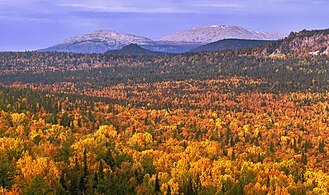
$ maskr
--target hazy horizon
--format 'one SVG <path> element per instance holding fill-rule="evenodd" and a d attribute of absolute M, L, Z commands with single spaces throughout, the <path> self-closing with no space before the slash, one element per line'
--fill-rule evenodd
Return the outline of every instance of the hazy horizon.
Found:
<path fill-rule="evenodd" d="M 19 0 L 15 1 L 5 0 L 0 0 L 0 51 L 21 51 L 45 48 L 61 42 L 65 39 L 76 35 L 90 33 L 97 30 L 111 30 L 122 33 L 133 34 L 156 40 L 164 36 L 190 28 L 209 25 L 234 25 L 262 32 L 288 33 L 292 31 L 299 31 L 305 29 L 324 29 L 329 27 L 328 13 L 329 2 L 321 0 L 244 0 L 222 1 L 208 0 L 204 1 L 190 0 L 183 0 L 178 2 L 173 0 L 157 1 L 145 0 L 143 3 L 131 0 L 118 2 L 113 0 L 108 1 L 102 0 L 66 0 Z"/>

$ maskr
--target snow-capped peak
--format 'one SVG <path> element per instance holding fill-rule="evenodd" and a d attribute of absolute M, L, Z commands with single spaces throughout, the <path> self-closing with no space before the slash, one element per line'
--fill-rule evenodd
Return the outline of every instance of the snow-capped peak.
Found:
<path fill-rule="evenodd" d="M 209 25 L 211 26 L 206 26 L 204 27 L 213 28 L 218 28 L 225 29 L 229 27 L 226 25 Z"/>
<path fill-rule="evenodd" d="M 132 43 L 139 44 L 145 44 L 153 41 L 149 39 L 141 36 L 132 35 L 130 34 L 118 33 L 114 31 L 110 30 L 98 30 L 90 34 L 80 35 L 64 40 L 62 44 L 70 44 L 78 42 L 84 42 L 91 41 L 104 42 L 110 44 L 120 44 L 124 45 Z"/>
<path fill-rule="evenodd" d="M 237 26 L 221 25 L 211 25 L 209 26 L 204 26 L 190 29 L 167 36 L 160 39 L 160 41 L 184 42 L 201 43 L 208 43 L 230 38 L 244 39 L 263 40 L 276 40 L 284 37 L 284 35 L 276 33 L 269 33 L 259 32 L 241 27 Z"/>
<path fill-rule="evenodd" d="M 89 53 L 103 53 L 109 50 L 120 49 L 124 46 L 131 44 L 146 45 L 150 45 L 148 44 L 155 42 L 150 39 L 140 36 L 129 34 L 120 33 L 110 30 L 98 30 L 91 33 L 72 37 L 65 40 L 61 43 L 49 48 L 44 49 L 44 51 L 59 51 L 66 52 Z"/>

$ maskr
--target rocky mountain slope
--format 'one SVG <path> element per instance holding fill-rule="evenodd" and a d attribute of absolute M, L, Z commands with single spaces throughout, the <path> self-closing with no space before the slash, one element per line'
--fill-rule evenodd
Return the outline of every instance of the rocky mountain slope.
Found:
<path fill-rule="evenodd" d="M 186 42 L 201 43 L 209 43 L 214 42 L 219 40 L 235 38 L 233 39 L 240 39 L 263 40 L 277 40 L 284 37 L 284 34 L 259 32 L 241 27 L 237 26 L 219 25 L 212 25 L 210 26 L 206 26 L 189 29 L 161 38 L 160 41 Z"/>
<path fill-rule="evenodd" d="M 267 47 L 263 52 L 268 55 L 288 54 L 301 56 L 310 55 L 320 55 L 322 54 L 329 55 L 329 28 L 324 30 L 315 30 L 309 31 L 305 30 L 298 32 L 292 32 L 287 38 L 278 41 L 278 42 Z"/>
<path fill-rule="evenodd" d="M 217 51 L 229 49 L 249 48 L 250 47 L 263 46 L 269 43 L 275 42 L 276 41 L 262 40 L 256 40 L 236 39 L 223 39 L 225 40 L 220 40 L 215 42 L 204 45 L 201 46 L 191 50 L 191 52 L 211 51 Z"/>

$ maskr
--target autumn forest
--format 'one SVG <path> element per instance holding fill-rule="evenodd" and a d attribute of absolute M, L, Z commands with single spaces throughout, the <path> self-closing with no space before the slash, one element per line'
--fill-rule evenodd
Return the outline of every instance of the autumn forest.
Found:
<path fill-rule="evenodd" d="M 14 52 L 0 53 L 0 193 L 7 194 L 193 194 L 327 194 L 329 189 L 329 57 L 324 55 L 315 56 L 279 55 L 266 56 L 258 54 L 259 48 L 167 55 L 143 56 L 59 53 L 53 52 Z"/>

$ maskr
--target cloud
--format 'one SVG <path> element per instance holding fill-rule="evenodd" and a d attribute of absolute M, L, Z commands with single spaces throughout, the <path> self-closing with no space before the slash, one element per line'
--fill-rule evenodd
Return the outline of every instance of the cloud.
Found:
<path fill-rule="evenodd" d="M 115 6 L 109 5 L 91 3 L 93 4 L 86 3 L 88 4 L 74 3 L 60 3 L 56 6 L 62 7 L 71 8 L 84 11 L 103 12 L 124 13 L 189 13 L 192 11 L 184 8 L 174 7 L 143 7 L 131 6 L 127 6 L 113 5 Z"/>
<path fill-rule="evenodd" d="M 14 22 L 25 22 L 42 23 L 55 23 L 55 21 L 51 20 L 53 19 L 39 17 L 35 17 L 19 16 L 6 16 L 0 15 L 0 20 L 2 20 Z"/>
<path fill-rule="evenodd" d="M 214 3 L 210 3 L 208 4 L 196 4 L 193 6 L 201 7 L 216 8 L 241 8 L 245 6 L 238 4 L 222 4 Z"/>
<path fill-rule="evenodd" d="M 102 0 L 93 0 L 95 1 L 88 0 L 74 1 L 61 1 L 56 3 L 56 6 L 64 8 L 77 10 L 81 11 L 100 12 L 125 13 L 160 13 L 206 13 L 213 12 L 215 8 L 217 12 L 218 9 L 233 10 L 237 10 L 245 7 L 239 0 L 232 3 L 219 3 L 213 0 L 207 1 L 200 3 L 200 1 L 194 0 L 179 0 L 181 1 L 173 0 L 168 0 L 158 1 L 146 0 L 142 3 L 134 1 L 129 0 L 125 1 L 116 1 L 110 0 L 106 1 Z"/>

